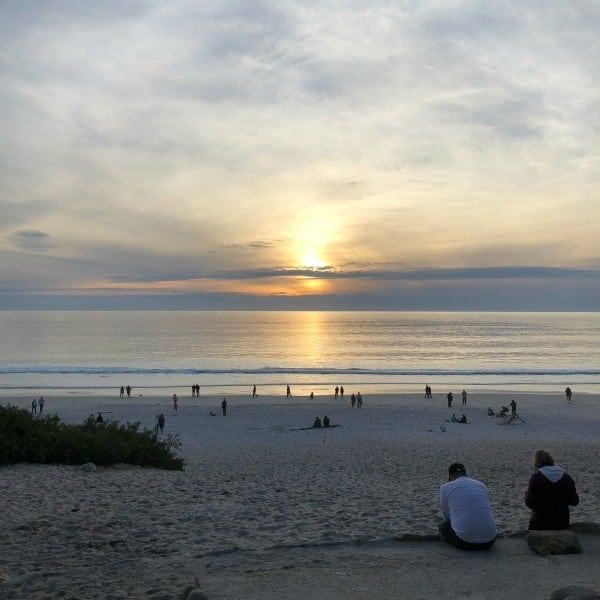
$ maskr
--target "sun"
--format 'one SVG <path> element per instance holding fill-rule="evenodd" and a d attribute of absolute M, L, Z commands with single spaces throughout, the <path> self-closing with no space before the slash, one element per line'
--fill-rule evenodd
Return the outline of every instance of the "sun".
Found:
<path fill-rule="evenodd" d="M 325 266 L 325 264 L 318 256 L 315 252 L 311 250 L 305 253 L 302 260 L 302 267 L 309 268 L 315 270 L 319 269 Z"/>

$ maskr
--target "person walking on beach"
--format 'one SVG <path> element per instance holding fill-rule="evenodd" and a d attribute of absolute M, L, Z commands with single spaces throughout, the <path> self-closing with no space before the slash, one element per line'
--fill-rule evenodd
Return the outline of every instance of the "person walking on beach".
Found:
<path fill-rule="evenodd" d="M 125 390 L 123 386 L 121 386 L 120 389 L 120 398 L 123 398 L 124 396 Z"/>
<path fill-rule="evenodd" d="M 256 385 L 253 386 L 252 394 L 252 398 L 256 397 L 257 393 L 256 389 Z"/>
<path fill-rule="evenodd" d="M 448 408 L 452 406 L 453 396 L 452 392 L 449 392 L 447 395 Z"/>
<path fill-rule="evenodd" d="M 286 390 L 286 396 L 288 399 L 291 395 L 291 389 L 289 385 L 287 385 Z"/>
<path fill-rule="evenodd" d="M 176 393 L 174 393 L 172 397 L 173 403 L 173 408 L 177 413 L 178 407 L 178 398 Z"/>
<path fill-rule="evenodd" d="M 569 401 L 571 401 L 572 395 L 572 391 L 570 387 L 567 387 L 565 390 L 566 399 Z"/>
<path fill-rule="evenodd" d="M 425 387 L 425 398 L 432 398 L 431 386 L 427 385 Z"/>
<path fill-rule="evenodd" d="M 356 397 L 354 393 L 351 396 L 351 407 L 354 408 L 355 406 L 356 401 Z"/>
<path fill-rule="evenodd" d="M 156 420 L 154 428 L 154 433 L 157 434 L 159 433 L 159 416 L 160 415 L 156 414 Z"/>
<path fill-rule="evenodd" d="M 563 468 L 555 464 L 553 457 L 546 450 L 537 450 L 533 457 L 533 464 L 536 470 L 530 479 L 525 497 L 526 506 L 532 510 L 529 525 L 529 530 L 559 530 L 568 528 L 570 524 L 570 517 L 569 506 L 578 506 L 579 500 L 574 480 Z"/>
<path fill-rule="evenodd" d="M 467 404 L 467 394 L 466 390 L 463 389 L 462 392 L 462 404 L 465 405 Z"/>
<path fill-rule="evenodd" d="M 511 410 L 511 414 L 512 416 L 516 416 L 517 403 L 516 403 L 514 399 L 512 399 L 510 405 Z"/>
<path fill-rule="evenodd" d="M 39 408 L 39 412 L 40 416 L 42 414 L 45 403 L 45 400 L 43 396 L 41 397 L 40 398 L 38 404 Z"/>
<path fill-rule="evenodd" d="M 336 386 L 334 392 L 334 398 L 337 399 L 338 397 L 339 392 L 339 388 L 340 387 Z"/>
<path fill-rule="evenodd" d="M 196 386 L 194 383 L 191 387 L 192 391 L 192 397 L 195 397 L 196 395 Z"/>
<path fill-rule="evenodd" d="M 221 404 L 222 410 L 222 415 L 225 416 L 227 415 L 227 400 L 224 398 Z"/>
<path fill-rule="evenodd" d="M 163 432 L 166 420 L 163 413 L 161 413 L 158 417 L 158 426 L 161 433 Z"/>
<path fill-rule="evenodd" d="M 363 402 L 362 396 L 360 392 L 358 392 L 356 399 L 357 404 L 357 408 L 362 408 Z"/>
<path fill-rule="evenodd" d="M 126 390 L 127 396 L 128 398 L 132 395 L 131 394 L 132 389 L 130 385 L 127 385 Z"/>
<path fill-rule="evenodd" d="M 440 500 L 442 511 L 444 517 L 439 529 L 443 540 L 461 549 L 468 550 L 487 550 L 494 544 L 497 533 L 495 520 L 491 506 L 488 489 L 482 482 L 468 477 L 464 465 L 460 463 L 454 463 L 449 466 L 448 473 L 448 483 L 443 484 L 440 488 Z"/>
<path fill-rule="evenodd" d="M 344 387 L 342 386 L 340 386 L 340 395 L 343 400 L 344 394 Z"/>
<path fill-rule="evenodd" d="M 200 385 L 198 384 L 195 385 L 196 397 L 199 397 L 200 389 Z"/>
<path fill-rule="evenodd" d="M 31 412 L 32 414 L 36 414 L 37 412 L 37 401 L 35 398 L 32 400 L 31 407 Z"/>

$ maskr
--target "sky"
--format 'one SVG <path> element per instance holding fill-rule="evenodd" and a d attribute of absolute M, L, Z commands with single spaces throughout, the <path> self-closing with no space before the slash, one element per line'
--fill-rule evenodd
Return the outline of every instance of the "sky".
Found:
<path fill-rule="evenodd" d="M 320 1 L 106 0 L 2 0 L 0 16 L 0 309 L 600 310 L 600 3 L 593 1 Z"/>

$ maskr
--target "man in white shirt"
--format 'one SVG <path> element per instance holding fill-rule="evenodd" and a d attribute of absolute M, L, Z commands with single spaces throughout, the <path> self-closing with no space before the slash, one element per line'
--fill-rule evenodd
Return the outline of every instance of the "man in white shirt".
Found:
<path fill-rule="evenodd" d="M 497 534 L 494 516 L 491 508 L 488 490 L 482 482 L 468 477 L 464 465 L 460 463 L 452 463 L 449 468 L 449 481 L 440 487 L 440 499 L 444 520 L 440 527 L 441 538 L 461 549 L 470 550 L 487 550 L 493 545 Z"/>

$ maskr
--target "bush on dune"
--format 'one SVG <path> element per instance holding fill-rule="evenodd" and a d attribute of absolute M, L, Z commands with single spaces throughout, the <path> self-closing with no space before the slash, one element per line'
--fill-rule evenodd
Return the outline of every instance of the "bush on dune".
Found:
<path fill-rule="evenodd" d="M 23 462 L 57 464 L 83 464 L 89 461 L 102 466 L 122 463 L 173 470 L 182 470 L 184 462 L 176 453 L 180 448 L 179 440 L 174 436 L 159 438 L 155 432 L 147 430 L 140 431 L 140 423 L 122 425 L 114 421 L 98 423 L 91 416 L 81 425 L 69 425 L 61 423 L 57 416 L 36 417 L 26 410 L 12 406 L 0 407 L 0 465 Z"/>

